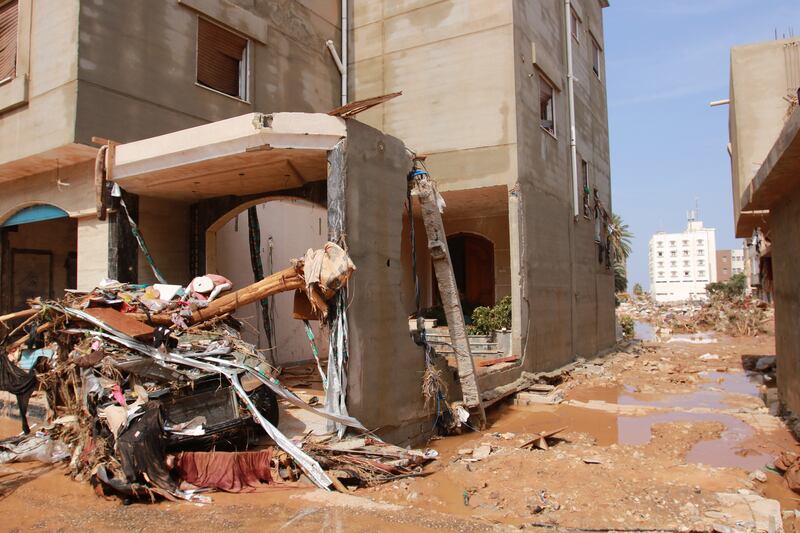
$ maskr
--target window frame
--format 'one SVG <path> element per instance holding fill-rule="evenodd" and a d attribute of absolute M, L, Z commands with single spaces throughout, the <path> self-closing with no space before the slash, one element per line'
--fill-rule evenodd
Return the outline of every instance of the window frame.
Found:
<path fill-rule="evenodd" d="M 571 35 L 576 43 L 580 44 L 581 40 L 579 36 L 580 28 L 582 21 L 573 6 L 570 6 L 570 15 Z"/>
<path fill-rule="evenodd" d="M 541 129 L 557 140 L 557 133 L 558 135 L 556 108 L 555 102 L 556 98 L 557 90 L 553 83 L 548 80 L 544 74 L 540 72 L 538 75 L 539 81 L 539 89 L 538 93 L 539 103 L 539 113 L 540 111 L 539 124 Z M 550 121 L 552 124 L 552 129 L 548 128 L 544 125 L 545 119 L 542 115 L 542 95 L 544 87 L 548 87 L 550 91 L 549 106 L 551 118 Z"/>
<path fill-rule="evenodd" d="M 600 46 L 598 40 L 591 34 L 592 50 L 592 69 L 594 73 L 598 80 L 602 81 L 602 60 L 603 50 Z"/>
<path fill-rule="evenodd" d="M 18 77 L 18 68 L 20 49 L 20 25 L 22 13 L 22 9 L 21 0 L 0 0 L 0 8 L 5 7 L 7 4 L 16 3 L 17 15 L 16 25 L 15 28 L 16 34 L 14 38 L 14 69 L 12 74 L 4 78 L 0 79 L 0 86 L 10 82 Z"/>
<path fill-rule="evenodd" d="M 31 39 L 32 0 L 16 0 L 17 7 L 16 50 L 14 74 L 0 81 L 0 117 L 5 113 L 20 107 L 27 105 L 29 96 L 30 57 Z M 13 0 L 0 0 L 0 5 L 5 5 Z"/>
<path fill-rule="evenodd" d="M 202 88 L 243 103 L 251 104 L 251 88 L 250 88 L 252 56 L 252 39 L 246 35 L 223 24 L 206 15 L 201 14 L 197 14 L 196 18 L 195 53 L 195 85 Z M 199 70 L 200 23 L 201 19 L 220 28 L 225 31 L 245 40 L 245 45 L 241 59 L 239 63 L 239 72 L 238 77 L 239 93 L 237 96 L 229 94 L 204 84 L 198 80 Z"/>

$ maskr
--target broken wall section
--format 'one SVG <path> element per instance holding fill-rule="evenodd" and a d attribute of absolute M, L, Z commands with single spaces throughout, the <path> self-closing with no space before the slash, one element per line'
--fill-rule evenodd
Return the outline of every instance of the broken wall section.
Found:
<path fill-rule="evenodd" d="M 350 343 L 347 399 L 348 413 L 369 428 L 376 428 L 381 437 L 395 443 L 412 441 L 431 431 L 430 414 L 424 409 L 421 385 L 425 368 L 423 349 L 412 342 L 406 318 L 414 309 L 412 276 L 403 266 L 402 255 L 403 223 L 407 186 L 407 175 L 411 168 L 411 160 L 403 142 L 354 120 L 348 120 L 344 163 L 341 176 L 330 175 L 328 182 L 329 216 L 335 217 L 335 205 L 340 197 L 345 215 L 344 226 L 348 253 L 358 269 L 348 283 L 349 306 L 348 311 Z M 329 219 L 329 228 L 337 225 Z"/>

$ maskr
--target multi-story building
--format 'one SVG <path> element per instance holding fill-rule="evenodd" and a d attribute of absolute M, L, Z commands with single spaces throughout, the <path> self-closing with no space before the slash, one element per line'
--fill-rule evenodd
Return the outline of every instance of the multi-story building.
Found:
<path fill-rule="evenodd" d="M 733 249 L 729 250 L 716 250 L 716 268 L 717 274 L 716 281 L 721 282 L 728 281 L 733 275 L 744 273 L 744 249 Z"/>
<path fill-rule="evenodd" d="M 728 148 L 731 158 L 734 216 L 737 237 L 749 239 L 747 271 L 755 292 L 765 299 L 774 301 L 778 384 L 779 396 L 786 409 L 796 415 L 800 413 L 800 282 L 797 275 L 797 266 L 800 261 L 798 230 L 800 226 L 800 190 L 797 185 L 800 172 L 800 53 L 800 37 L 733 47 L 731 53 Z"/>
<path fill-rule="evenodd" d="M 670 302 L 706 299 L 706 285 L 717 280 L 717 261 L 714 229 L 704 227 L 702 221 L 695 220 L 694 214 L 690 214 L 686 231 L 679 233 L 657 233 L 651 237 L 649 245 L 649 268 L 650 292 L 658 302 Z"/>
<path fill-rule="evenodd" d="M 540 0 L 529 2 L 490 2 L 475 0 L 407 3 L 388 0 L 361 0 L 354 3 L 352 70 L 354 98 L 360 99 L 402 90 L 400 97 L 359 115 L 359 119 L 404 140 L 407 145 L 423 156 L 447 203 L 443 220 L 467 307 L 491 304 L 507 294 L 512 298 L 514 351 L 526 357 L 524 369 L 553 367 L 607 349 L 615 343 L 613 277 L 605 254 L 607 214 L 611 213 L 611 195 L 603 18 L 607 0 Z M 431 306 L 437 302 L 429 261 L 420 261 L 424 303 Z"/>

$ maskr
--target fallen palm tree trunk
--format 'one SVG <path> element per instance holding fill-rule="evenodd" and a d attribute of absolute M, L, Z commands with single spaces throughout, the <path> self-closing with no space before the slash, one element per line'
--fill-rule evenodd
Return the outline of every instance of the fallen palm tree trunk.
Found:
<path fill-rule="evenodd" d="M 295 265 L 273 274 L 255 283 L 233 292 L 224 295 L 209 303 L 207 307 L 198 309 L 191 313 L 191 317 L 187 317 L 187 322 L 194 324 L 233 312 L 240 307 L 250 304 L 280 293 L 300 289 L 306 286 L 302 271 L 303 263 L 299 260 Z M 172 314 L 166 312 L 148 316 L 144 313 L 132 313 L 131 316 L 136 319 L 162 325 L 173 325 Z"/>

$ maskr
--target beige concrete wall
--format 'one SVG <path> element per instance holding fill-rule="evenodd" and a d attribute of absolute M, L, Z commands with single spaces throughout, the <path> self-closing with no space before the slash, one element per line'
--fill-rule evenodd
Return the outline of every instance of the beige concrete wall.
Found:
<path fill-rule="evenodd" d="M 800 219 L 800 194 L 796 192 L 772 209 L 770 219 L 772 246 L 772 259 L 774 287 L 775 321 L 778 387 L 781 400 L 793 414 L 800 414 L 800 280 L 797 275 L 797 265 L 800 261 L 800 229 L 797 224 Z"/>
<path fill-rule="evenodd" d="M 732 181 L 734 212 L 734 221 L 738 221 L 741 210 L 741 195 L 750 183 L 777 139 L 788 116 L 789 103 L 785 97 L 796 93 L 800 80 L 792 77 L 791 73 L 800 69 L 800 38 L 765 42 L 731 48 L 730 81 L 729 133 L 731 149 Z M 793 65 L 793 69 L 788 69 L 787 65 Z M 750 235 L 738 235 L 745 238 Z"/>
<path fill-rule="evenodd" d="M 108 278 L 108 254 L 114 252 L 109 250 L 108 244 L 109 240 L 108 221 L 99 221 L 93 214 L 78 220 L 78 261 L 77 290 L 90 291 L 103 279 Z"/>
<path fill-rule="evenodd" d="M 5 183 L 0 186 L 0 222 L 6 219 L 24 207 L 37 204 L 50 204 L 60 208 L 65 211 L 72 217 L 78 217 L 89 213 L 94 214 L 94 198 L 93 163 L 85 163 L 77 165 L 65 167 Z"/>
<path fill-rule="evenodd" d="M 293 258 L 301 258 L 309 248 L 321 249 L 327 240 L 327 209 L 301 200 L 276 200 L 257 205 L 261 233 L 262 260 L 266 275 L 268 271 L 269 238 L 273 239 L 273 259 L 274 271 L 285 269 Z M 250 258 L 247 210 L 244 210 L 217 231 L 217 272 L 231 280 L 237 289 L 254 282 Z M 274 354 L 278 363 L 284 365 L 312 359 L 313 355 L 302 322 L 292 317 L 294 293 L 282 293 L 274 297 L 276 347 Z M 237 310 L 234 316 L 247 324 L 243 331 L 244 339 L 262 349 L 268 348 L 263 327 L 260 305 L 251 304 Z M 320 332 L 319 322 L 313 321 L 312 325 L 321 355 L 327 355 L 327 335 Z"/>
<path fill-rule="evenodd" d="M 167 281 L 172 284 L 187 285 L 190 280 L 189 268 L 190 248 L 190 221 L 188 204 L 170 200 L 141 196 L 138 202 L 138 225 L 156 265 Z M 152 270 L 141 251 L 139 251 L 137 267 L 139 283 L 158 283 Z"/>
<path fill-rule="evenodd" d="M 23 62 L 18 61 L 18 74 L 20 78 L 27 76 L 26 103 L 18 101 L 16 109 L 0 112 L 0 164 L 37 154 L 71 143 L 74 139 L 77 96 L 78 44 L 78 12 L 79 0 L 20 0 L 20 58 Z M 16 90 L 12 81 L 0 85 L 0 109 L 9 103 L 10 93 Z"/>
<path fill-rule="evenodd" d="M 80 14 L 80 51 L 77 133 L 78 142 L 87 142 L 94 135 L 126 142 L 255 111 L 326 111 L 339 105 L 339 74 L 325 46 L 327 38 L 339 43 L 338 9 L 321 2 L 231 0 L 183 0 L 179 1 L 144 0 L 133 2 L 96 2 L 83 0 Z M 199 14 L 237 30 L 250 39 L 251 63 L 249 102 L 244 102 L 196 84 L 196 33 Z"/>
<path fill-rule="evenodd" d="M 353 99 L 360 99 L 396 91 L 404 91 L 402 96 L 359 115 L 360 120 L 404 140 L 411 149 L 428 155 L 427 166 L 444 190 L 510 183 L 514 181 L 516 159 L 514 145 L 516 138 L 513 75 L 514 66 L 511 1 L 449 0 L 435 2 L 428 0 L 362 0 L 353 5 L 353 49 L 351 68 Z"/>

